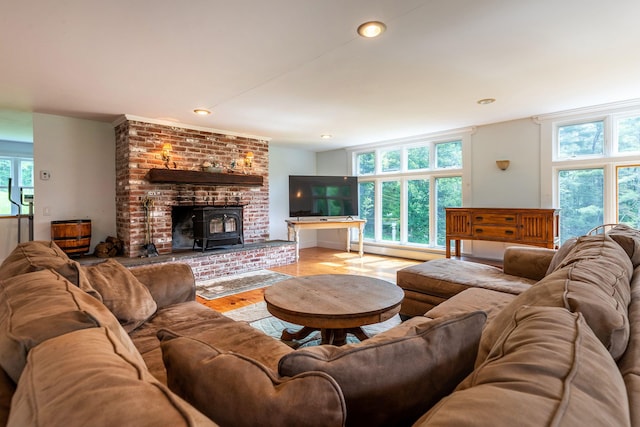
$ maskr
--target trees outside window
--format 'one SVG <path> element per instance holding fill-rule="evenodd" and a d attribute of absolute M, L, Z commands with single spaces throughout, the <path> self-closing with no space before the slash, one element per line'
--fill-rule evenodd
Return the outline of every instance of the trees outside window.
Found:
<path fill-rule="evenodd" d="M 353 163 L 355 172 L 359 177 L 359 207 L 360 217 L 368 220 L 363 234 L 366 240 L 371 240 L 381 243 L 417 246 L 444 247 L 445 243 L 445 221 L 444 208 L 462 206 L 462 156 L 463 144 L 461 138 L 447 141 L 428 141 L 403 145 L 396 145 L 392 148 L 382 148 L 354 153 Z"/>
<path fill-rule="evenodd" d="M 583 117 L 576 121 L 566 120 L 553 126 L 554 132 L 554 154 L 552 164 L 555 176 L 554 196 L 556 204 L 560 209 L 560 236 L 562 243 L 571 237 L 583 235 L 596 226 L 607 223 L 623 223 L 636 228 L 640 227 L 640 110 L 602 114 L 593 119 Z"/>

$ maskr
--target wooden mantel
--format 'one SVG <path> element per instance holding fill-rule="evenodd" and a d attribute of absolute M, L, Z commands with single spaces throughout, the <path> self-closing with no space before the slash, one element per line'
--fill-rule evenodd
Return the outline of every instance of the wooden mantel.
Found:
<path fill-rule="evenodd" d="M 172 169 L 165 169 L 155 168 L 148 171 L 148 180 L 153 183 L 183 183 L 209 185 L 231 185 L 254 186 L 263 186 L 263 177 L 256 175 L 250 175 L 231 173 L 220 173 L 199 171 Z"/>

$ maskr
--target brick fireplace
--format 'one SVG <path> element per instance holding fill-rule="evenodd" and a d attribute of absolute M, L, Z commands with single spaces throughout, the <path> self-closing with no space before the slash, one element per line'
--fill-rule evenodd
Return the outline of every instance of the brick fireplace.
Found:
<path fill-rule="evenodd" d="M 124 243 L 125 257 L 143 257 L 147 253 L 144 248 L 146 231 L 144 200 L 150 201 L 150 222 L 153 242 L 160 255 L 173 253 L 172 240 L 172 209 L 177 206 L 209 206 L 235 204 L 243 206 L 243 232 L 245 245 L 265 242 L 269 235 L 269 207 L 268 140 L 218 133 L 212 131 L 174 126 L 125 116 L 115 124 L 116 142 L 116 223 L 118 236 Z M 235 164 L 234 172 L 221 174 L 222 181 L 208 178 L 217 174 L 204 171 L 202 165 L 206 162 L 224 168 L 225 172 Z M 163 160 L 162 153 L 164 144 L 171 144 L 170 161 Z M 249 152 L 254 153 L 250 168 L 243 160 Z M 285 264 L 292 263 L 287 250 Z"/>

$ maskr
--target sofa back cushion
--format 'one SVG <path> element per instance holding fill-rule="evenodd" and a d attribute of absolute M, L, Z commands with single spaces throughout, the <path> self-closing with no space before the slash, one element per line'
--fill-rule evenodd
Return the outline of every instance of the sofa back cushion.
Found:
<path fill-rule="evenodd" d="M 72 260 L 52 241 L 31 241 L 18 244 L 10 254 L 5 259 L 0 266 L 0 278 L 5 279 L 22 274 L 40 270 L 46 268 L 67 268 L 69 264 L 73 264 Z M 77 277 L 77 269 L 75 273 Z M 65 275 L 63 271 L 61 274 Z"/>
<path fill-rule="evenodd" d="M 216 425 L 194 409 L 151 376 L 142 362 L 122 344 L 119 338 L 108 328 L 93 328 L 72 332 L 49 340 L 32 349 L 28 357 L 26 367 L 15 394 L 8 425 L 21 427 L 33 425 L 110 427 L 116 426 L 212 426 Z"/>
<path fill-rule="evenodd" d="M 347 407 L 347 426 L 366 426 L 409 425 L 441 398 L 452 391 L 455 387 L 472 369 L 481 331 L 486 319 L 485 312 L 478 311 L 455 316 L 446 316 L 409 329 L 404 337 L 391 337 L 388 341 L 376 336 L 371 343 L 352 344 L 341 347 L 325 345 L 297 350 L 282 357 L 279 363 L 279 373 L 283 376 L 292 376 L 313 371 L 325 372 L 337 381 L 344 395 Z"/>
<path fill-rule="evenodd" d="M 75 330 L 105 326 L 112 330 L 127 348 L 136 351 L 130 338 L 110 311 L 96 299 L 84 292 L 53 270 L 43 270 L 0 281 L 0 365 L 16 384 L 24 367 L 29 350 L 46 340 Z"/>
<path fill-rule="evenodd" d="M 517 297 L 499 313 L 487 326 L 481 339 L 476 366 L 483 362 L 505 327 L 511 320 L 515 311 L 522 305 L 562 307 L 574 312 L 582 313 L 586 321 L 614 358 L 619 358 L 624 352 L 628 342 L 630 330 L 628 315 L 628 307 L 630 300 L 630 292 L 629 281 L 633 271 L 630 260 L 620 246 L 605 235 L 580 237 L 574 248 L 559 265 L 559 269 L 547 276 L 531 288 Z"/>
<path fill-rule="evenodd" d="M 573 249 L 577 242 L 577 237 L 572 237 L 565 241 L 556 252 L 552 258 L 547 270 L 545 276 L 550 274 L 556 270 L 560 264 Z"/>
<path fill-rule="evenodd" d="M 100 300 L 100 296 L 88 284 L 79 263 L 70 259 L 53 241 L 30 241 L 19 244 L 0 265 L 0 279 L 6 279 L 23 274 L 48 269 L 53 269 L 72 283 L 90 294 Z"/>
<path fill-rule="evenodd" d="M 155 313 L 157 306 L 147 287 L 138 280 L 129 270 L 116 260 L 110 259 L 104 262 L 90 266 L 82 267 L 90 284 L 101 296 L 103 304 L 113 313 L 127 332 L 131 332 L 143 323 Z"/>
<path fill-rule="evenodd" d="M 239 354 L 221 351 L 206 343 L 193 338 L 181 337 L 169 331 L 161 330 L 159 336 L 170 389 L 185 399 L 214 421 L 225 426 L 246 427 L 259 426 L 340 426 L 344 425 L 346 414 L 344 399 L 337 383 L 329 376 L 320 372 L 309 372 L 282 379 L 274 372 L 255 360 Z"/>
<path fill-rule="evenodd" d="M 417 422 L 415 426 L 458 425 L 515 426 L 630 426 L 629 410 L 624 383 L 615 363 L 586 323 L 582 314 L 555 307 L 531 307 L 523 306 L 514 312 L 510 321 L 484 361 L 457 387 L 456 391 L 442 400 Z"/>

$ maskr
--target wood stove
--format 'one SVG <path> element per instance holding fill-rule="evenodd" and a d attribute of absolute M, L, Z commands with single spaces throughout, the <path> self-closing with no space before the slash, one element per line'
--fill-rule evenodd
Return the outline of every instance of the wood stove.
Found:
<path fill-rule="evenodd" d="M 198 246 L 203 251 L 212 247 L 228 245 L 233 245 L 240 244 L 244 246 L 243 227 L 243 206 L 207 206 L 205 207 L 194 207 L 192 216 L 194 241 L 193 246 L 194 251 Z"/>

